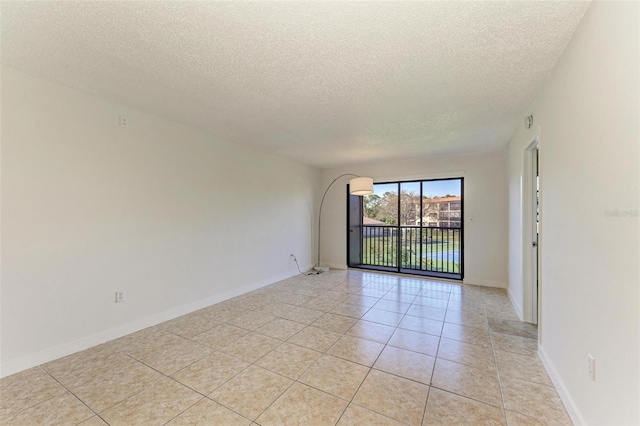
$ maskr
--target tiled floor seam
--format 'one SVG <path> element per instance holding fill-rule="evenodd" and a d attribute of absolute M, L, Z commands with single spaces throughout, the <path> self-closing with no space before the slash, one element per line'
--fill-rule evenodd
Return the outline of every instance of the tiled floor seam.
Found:
<path fill-rule="evenodd" d="M 491 345 L 492 351 L 493 356 L 496 367 L 496 371 L 499 389 L 500 389 L 500 395 L 503 417 L 504 415 L 505 424 L 508 425 L 508 421 L 506 413 L 502 383 L 500 371 L 496 355 L 496 351 L 493 340 L 493 337 L 489 329 L 489 337 Z"/>
<path fill-rule="evenodd" d="M 500 388 L 502 403 L 503 407 L 503 411 L 505 415 L 505 421 L 508 426 L 508 420 L 506 416 L 507 412 L 504 402 L 504 398 L 502 386 L 502 375 L 500 372 L 500 368 L 497 360 L 496 353 L 496 349 L 493 342 L 493 334 L 491 331 L 489 332 L 494 356 L 496 362 L 496 366 L 498 377 L 498 381 Z M 540 419 L 533 417 L 512 409 L 507 411 L 509 411 L 523 415 L 540 422 Z M 543 385 L 555 389 L 555 387 L 546 385 L 546 384 L 539 383 L 524 379 L 518 379 L 525 382 L 532 383 L 538 385 Z M 507 332 L 502 334 L 508 334 Z M 509 352 L 508 350 L 504 352 Z M 563 406 L 564 409 L 564 403 Z"/>
<path fill-rule="evenodd" d="M 201 401 L 205 398 L 209 399 L 234 412 L 237 414 L 242 416 L 241 414 L 236 412 L 231 408 L 224 405 L 217 401 L 215 401 L 210 398 L 205 394 L 172 377 L 171 375 L 167 375 L 144 363 L 125 353 L 125 354 L 131 358 L 152 369 L 167 378 L 191 390 L 192 391 L 197 393 L 203 397 L 189 407 L 178 414 L 174 418 L 180 415 L 193 406 Z M 246 367 L 212 390 L 212 393 L 216 389 L 222 386 L 226 383 L 251 366 L 254 363 L 250 363 Z M 210 353 L 201 358 L 173 373 L 172 375 L 177 373 L 182 370 L 187 368 L 210 355 Z M 148 390 L 153 384 L 148 387 L 132 395 L 128 396 L 125 400 Z M 116 403 L 111 406 L 104 409 L 100 412 L 103 412 L 111 408 L 124 401 L 124 400 Z M 230 354 L 224 354 L 246 362 L 248 362 L 240 358 Z M 96 413 L 105 423 L 109 424 L 106 420 L 101 417 Z M 154 384 L 158 382 L 158 381 L 162 379 L 158 379 Z M 223 354 L 225 352 L 219 351 Z M 169 422 L 174 419 L 172 418 Z"/>
<path fill-rule="evenodd" d="M 168 420 L 167 422 L 163 423 L 163 426 L 166 425 L 175 419 L 194 406 L 199 403 L 208 397 L 204 396 L 184 410 L 179 413 L 175 416 Z M 184 386 L 186 386 L 185 385 L 179 382 L 174 379 L 174 380 Z M 194 389 L 188 388 L 196 392 Z"/>
<path fill-rule="evenodd" d="M 500 407 L 491 404 L 469 396 L 464 395 L 445 389 L 439 387 L 432 384 L 433 380 L 433 375 L 435 372 L 435 362 L 434 364 L 434 369 L 431 374 L 431 382 L 429 386 L 429 396 L 431 393 L 431 389 L 438 389 L 442 391 L 450 393 L 465 398 L 485 404 L 498 408 L 502 409 L 503 416 L 505 417 L 505 425 L 506 423 L 506 413 L 504 407 L 504 402 L 502 396 L 502 388 L 500 388 L 500 401 L 502 406 Z M 480 345 L 476 345 L 473 343 L 466 342 L 448 337 L 445 337 L 440 334 L 440 338 L 438 341 L 438 349 L 436 353 L 436 360 L 441 359 L 452 362 L 462 365 L 468 365 L 452 360 L 448 360 L 439 356 L 440 349 L 440 345 L 443 337 L 449 339 L 458 341 L 476 346 L 482 346 Z M 498 376 L 498 372 L 497 363 L 495 360 L 495 352 L 493 349 L 493 342 L 491 345 L 494 361 L 496 364 L 496 376 Z M 423 424 L 424 422 L 424 415 L 426 415 L 426 404 L 425 406 L 425 412 L 423 416 Z M 429 397 L 427 395 L 427 406 L 429 402 Z M 446 321 L 443 321 L 443 328 Z M 449 302 L 447 300 L 447 307 Z M 448 312 L 448 307 L 447 308 L 446 312 Z M 448 324 L 454 324 L 453 322 Z M 446 318 L 446 313 L 445 314 L 445 320 Z M 458 325 L 463 325 L 461 324 L 455 324 Z"/>
<path fill-rule="evenodd" d="M 63 384 L 56 378 L 43 368 L 44 367 L 39 366 L 39 368 L 43 371 L 50 377 L 54 380 L 75 398 L 94 414 L 94 415 L 99 417 L 104 421 L 99 415 L 81 399 L 74 393 Z M 79 424 L 94 416 L 91 416 L 86 419 L 82 420 Z M 33 406 L 34 407 L 41 404 L 46 401 L 43 401 Z M 56 397 L 52 397 L 51 400 L 52 399 Z M 47 399 L 48 402 L 50 399 Z"/>
<path fill-rule="evenodd" d="M 405 425 L 410 425 L 400 420 L 395 419 L 386 415 L 372 410 L 354 402 L 350 402 L 347 407 L 348 409 L 349 405 L 354 405 L 364 409 L 367 410 L 371 411 L 381 416 L 391 420 Z M 336 424 L 340 422 L 338 420 L 338 422 Z M 345 411 L 346 413 L 346 408 Z"/>
<path fill-rule="evenodd" d="M 364 366 L 369 368 L 369 369 L 356 390 L 349 401 L 349 404 L 353 403 L 353 400 L 358 393 L 360 389 L 373 369 L 373 365 L 375 365 L 375 364 L 387 345 L 385 344 L 383 348 L 373 362 L 371 366 Z M 348 407 L 350 405 L 347 405 L 341 416 L 345 414 L 344 413 Z M 378 414 L 382 414 L 377 412 L 376 412 Z M 358 364 L 361 365 L 363 364 Z M 387 417 L 389 416 L 384 416 Z"/>
<path fill-rule="evenodd" d="M 225 384 L 247 369 L 254 364 L 249 363 L 248 365 L 236 373 L 228 379 L 221 383 L 213 389 L 207 394 L 203 394 L 203 393 L 186 384 L 171 376 L 166 376 L 166 377 L 191 390 L 203 396 L 208 398 L 209 395 L 217 389 Z M 181 369 L 172 374 L 176 374 L 184 369 Z M 240 358 L 233 357 L 240 360 L 246 362 Z M 228 354 L 224 354 L 229 356 L 233 356 Z M 185 369 L 189 367 L 190 366 L 186 366 Z M 228 406 L 227 408 L 231 409 Z"/>
<path fill-rule="evenodd" d="M 248 419 L 253 422 L 257 424 L 256 420 L 265 412 L 296 383 L 298 383 L 297 379 L 293 380 L 290 378 L 282 374 L 268 369 L 269 368 L 262 367 L 256 364 L 259 360 L 266 356 L 278 347 L 285 343 L 283 340 L 280 344 L 253 362 L 249 363 L 250 364 L 241 371 L 247 370 L 250 366 L 254 366 L 258 368 L 262 368 L 276 374 L 286 378 L 293 382 L 281 393 L 259 414 L 253 419 Z M 209 398 L 210 399 L 226 408 L 235 412 L 232 408 L 228 407 L 220 402 Z M 237 376 L 242 372 L 239 372 L 231 378 L 225 382 L 226 383 L 233 379 L 233 377 Z M 224 384 L 219 385 L 216 389 L 221 388 Z M 249 362 L 244 360 L 242 361 Z M 236 412 L 237 414 L 241 414 Z"/>
<path fill-rule="evenodd" d="M 423 412 L 421 420 L 420 425 L 423 425 L 427 411 L 428 401 L 429 403 L 429 397 L 431 394 L 432 387 L 430 383 L 429 385 L 427 394 L 427 398 L 425 402 L 425 406 Z M 434 364 L 434 370 L 435 368 L 435 362 Z M 432 374 L 433 376 L 433 371 Z"/>
<path fill-rule="evenodd" d="M 373 370 L 376 363 L 384 351 L 389 345 L 385 343 L 382 349 L 376 358 L 373 362 L 367 374 L 358 387 L 352 398 L 353 399 L 357 394 L 361 387 L 364 383 L 371 372 Z M 406 380 L 408 380 L 424 385 L 424 383 L 419 382 L 391 373 L 376 369 L 376 371 L 381 371 L 384 373 L 396 376 Z M 406 312 L 395 327 L 396 331 L 398 328 L 398 326 L 406 316 Z M 425 399 L 425 404 L 423 408 L 423 417 L 426 410 L 426 406 L 428 398 L 428 392 L 427 394 L 427 399 Z M 430 383 L 425 385 L 430 389 Z M 405 423 L 397 419 L 392 419 L 403 423 Z M 376 411 L 377 414 L 383 414 Z M 435 360 L 434 362 L 434 370 L 435 368 Z M 432 374 L 433 376 L 433 369 Z"/>
<path fill-rule="evenodd" d="M 51 400 L 55 398 L 56 398 L 56 396 L 52 396 L 52 397 L 46 399 L 38 402 L 33 405 L 26 407 L 15 413 L 0 419 L 0 424 L 4 424 L 3 422 L 7 421 L 19 415 L 25 411 L 26 411 Z"/>
<path fill-rule="evenodd" d="M 252 422 L 257 423 L 257 419 L 268 410 L 277 401 L 296 383 L 298 383 L 297 380 L 292 380 L 292 381 L 286 389 L 281 393 L 263 410 L 254 418 L 256 419 L 252 419 Z M 272 372 L 275 374 L 280 374 L 278 373 Z M 290 380 L 291 380 L 288 377 L 286 378 Z M 263 367 L 258 367 L 261 368 Z M 272 370 L 267 370 L 270 371 Z"/>

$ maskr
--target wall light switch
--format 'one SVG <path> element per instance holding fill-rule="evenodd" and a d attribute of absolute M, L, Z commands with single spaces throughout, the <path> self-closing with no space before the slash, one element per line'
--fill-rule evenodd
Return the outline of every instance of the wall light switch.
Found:
<path fill-rule="evenodd" d="M 587 358 L 588 364 L 587 366 L 588 370 L 587 370 L 589 377 L 592 381 L 595 381 L 595 359 L 589 354 L 587 354 Z"/>

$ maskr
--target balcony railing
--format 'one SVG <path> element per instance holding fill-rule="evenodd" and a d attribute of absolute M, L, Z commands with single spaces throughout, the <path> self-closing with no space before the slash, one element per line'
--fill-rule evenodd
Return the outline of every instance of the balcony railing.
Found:
<path fill-rule="evenodd" d="M 363 265 L 382 267 L 387 267 L 450 274 L 461 274 L 461 228 L 429 227 L 405 226 L 363 226 Z"/>

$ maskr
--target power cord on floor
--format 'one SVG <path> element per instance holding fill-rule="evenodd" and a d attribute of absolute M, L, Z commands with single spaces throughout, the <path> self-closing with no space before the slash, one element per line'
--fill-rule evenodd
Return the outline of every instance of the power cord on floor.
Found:
<path fill-rule="evenodd" d="M 300 268 L 296 257 L 294 254 L 290 254 L 291 258 L 295 261 L 297 268 L 300 274 L 306 276 L 315 275 L 318 274 L 314 271 L 313 271 L 306 273 L 302 272 Z"/>

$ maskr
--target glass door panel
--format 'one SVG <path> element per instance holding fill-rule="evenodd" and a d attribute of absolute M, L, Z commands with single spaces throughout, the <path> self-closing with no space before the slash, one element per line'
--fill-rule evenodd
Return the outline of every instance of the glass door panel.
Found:
<path fill-rule="evenodd" d="M 362 236 L 363 264 L 381 268 L 388 268 L 397 269 L 398 246 L 398 216 L 399 212 L 398 205 L 398 182 L 389 184 L 374 184 L 374 193 L 363 197 L 363 232 Z"/>
<path fill-rule="evenodd" d="M 462 268 L 462 239 L 461 235 L 462 221 L 462 179 L 449 179 L 445 180 L 422 181 L 422 191 L 423 195 L 422 202 L 424 219 L 423 240 L 423 269 L 448 274 L 461 274 Z"/>
<path fill-rule="evenodd" d="M 420 233 L 421 219 L 421 186 L 420 182 L 400 182 L 400 225 L 399 229 L 400 241 L 400 260 L 401 268 L 420 269 L 421 257 L 421 237 Z"/>

